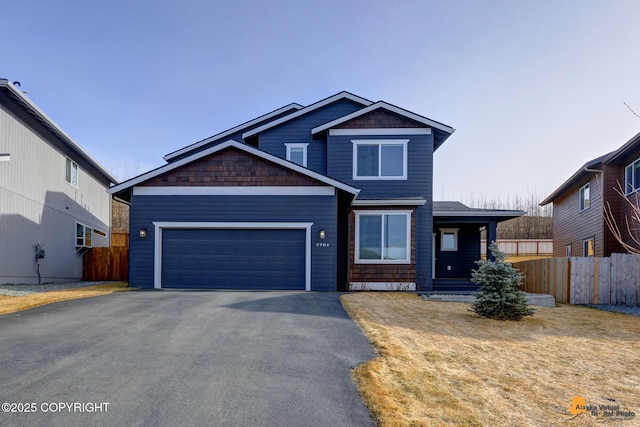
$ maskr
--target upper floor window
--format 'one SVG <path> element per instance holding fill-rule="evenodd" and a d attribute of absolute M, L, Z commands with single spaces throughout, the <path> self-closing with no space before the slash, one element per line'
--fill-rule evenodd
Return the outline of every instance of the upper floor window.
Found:
<path fill-rule="evenodd" d="M 367 211 L 356 213 L 356 262 L 361 263 L 410 263 L 410 241 L 411 211 Z"/>
<path fill-rule="evenodd" d="M 589 208 L 590 204 L 590 184 L 588 183 L 581 187 L 580 190 L 579 194 L 580 200 L 580 211 L 582 211 Z"/>
<path fill-rule="evenodd" d="M 639 189 L 640 189 L 640 159 L 625 167 L 625 194 L 627 195 Z"/>
<path fill-rule="evenodd" d="M 308 143 L 286 143 L 286 159 L 303 167 L 307 167 L 307 151 Z"/>
<path fill-rule="evenodd" d="M 565 256 L 567 257 L 571 257 L 572 255 L 572 246 L 571 244 L 567 244 L 565 247 Z"/>
<path fill-rule="evenodd" d="M 66 160 L 66 169 L 65 180 L 69 183 L 75 187 L 78 187 L 78 165 L 74 162 L 68 158 Z"/>
<path fill-rule="evenodd" d="M 390 139 L 388 140 L 353 140 L 353 180 L 371 179 L 376 180 L 407 180 L 407 144 L 409 140 Z"/>

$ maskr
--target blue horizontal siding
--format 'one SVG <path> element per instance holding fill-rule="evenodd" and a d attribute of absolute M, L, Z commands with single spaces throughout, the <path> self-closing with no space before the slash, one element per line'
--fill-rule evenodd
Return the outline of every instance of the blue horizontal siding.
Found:
<path fill-rule="evenodd" d="M 336 291 L 336 263 L 337 205 L 336 196 L 133 196 L 131 208 L 131 231 L 130 248 L 131 252 L 130 271 L 131 286 L 145 288 L 153 288 L 154 238 L 154 221 L 159 222 L 313 222 L 311 251 L 312 263 L 311 280 L 312 290 L 325 291 Z M 141 239 L 138 232 L 139 228 L 146 228 L 148 232 L 146 239 Z M 326 238 L 320 242 L 318 236 L 320 230 L 326 230 Z M 316 243 L 327 243 L 330 247 L 316 247 Z"/>
<path fill-rule="evenodd" d="M 361 190 L 358 199 L 362 200 L 366 199 L 423 197 L 426 201 L 426 205 L 418 207 L 416 211 L 416 276 L 419 289 L 429 290 L 431 286 L 432 268 L 432 211 L 433 161 L 433 135 L 412 135 L 374 136 L 329 136 L 327 144 L 328 156 L 328 166 L 327 175 Z M 407 168 L 407 180 L 353 180 L 353 140 L 359 139 L 409 139 L 407 150 L 408 163 Z"/>
<path fill-rule="evenodd" d="M 349 100 L 343 99 L 263 132 L 259 136 L 259 148 L 271 154 L 286 159 L 286 152 L 285 143 L 309 143 L 307 155 L 308 157 L 307 168 L 322 174 L 327 174 L 327 147 L 324 139 L 312 139 L 311 129 L 361 109 L 362 105 Z"/>
<path fill-rule="evenodd" d="M 327 176 L 361 189 L 359 199 L 414 197 L 421 196 L 431 201 L 433 166 L 433 135 L 413 135 L 407 136 L 396 135 L 392 136 L 329 136 L 327 144 L 328 165 Z M 407 180 L 353 180 L 353 140 L 370 140 L 372 139 L 409 139 L 407 148 L 408 152 Z"/>

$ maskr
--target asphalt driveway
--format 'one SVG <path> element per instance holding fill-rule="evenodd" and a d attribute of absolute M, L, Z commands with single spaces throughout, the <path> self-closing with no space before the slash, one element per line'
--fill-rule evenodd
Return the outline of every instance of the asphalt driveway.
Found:
<path fill-rule="evenodd" d="M 81 300 L 67 301 L 0 317 L 0 425 L 21 425 L 74 426 L 78 425 L 245 426 L 369 426 L 374 424 L 352 380 L 350 368 L 374 357 L 374 350 L 357 326 L 346 315 L 336 293 L 283 292 L 219 292 L 160 291 L 123 293 Z"/>

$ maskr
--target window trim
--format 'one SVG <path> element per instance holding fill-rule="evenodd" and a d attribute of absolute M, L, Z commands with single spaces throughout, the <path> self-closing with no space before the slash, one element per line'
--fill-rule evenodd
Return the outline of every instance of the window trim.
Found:
<path fill-rule="evenodd" d="M 75 226 L 75 246 L 78 251 L 85 248 L 92 248 L 92 239 L 93 229 L 85 224 L 76 221 Z M 83 233 L 82 237 L 78 236 L 78 226 L 81 226 L 83 229 Z M 82 244 L 78 244 L 80 239 L 82 239 Z M 88 243 L 87 242 L 87 236 L 89 236 Z"/>
<path fill-rule="evenodd" d="M 640 190 L 640 183 L 636 183 L 635 180 L 634 166 L 638 163 L 638 168 L 640 168 L 640 157 L 634 161 L 626 166 L 624 171 L 625 177 L 625 195 L 629 195 L 639 190 Z M 629 171 L 631 171 L 631 182 L 629 182 Z"/>
<path fill-rule="evenodd" d="M 590 188 L 590 182 L 587 182 L 586 184 L 579 188 L 579 211 L 582 212 L 590 208 L 591 193 Z M 585 197 L 585 192 L 588 192 L 588 197 Z"/>
<path fill-rule="evenodd" d="M 440 250 L 443 252 L 454 252 L 458 251 L 458 234 L 459 228 L 441 228 L 439 229 L 440 233 Z M 454 239 L 454 245 L 453 249 L 448 249 L 450 248 L 445 249 L 444 246 L 444 239 L 445 233 L 453 233 Z"/>
<path fill-rule="evenodd" d="M 299 166 L 307 167 L 308 151 L 308 147 L 309 143 L 285 143 L 286 149 L 286 160 L 291 161 L 291 149 L 294 148 L 302 148 L 303 158 L 303 164 Z M 292 162 L 296 164 L 298 163 Z"/>
<path fill-rule="evenodd" d="M 79 174 L 79 167 L 77 163 L 67 157 L 65 160 L 65 182 L 71 185 L 75 188 L 78 188 Z M 75 167 L 75 182 L 73 182 L 73 175 L 74 165 Z M 67 165 L 69 165 L 69 174 L 67 177 Z"/>
<path fill-rule="evenodd" d="M 354 262 L 357 264 L 411 264 L 411 221 L 413 211 L 409 210 L 355 210 L 355 236 L 354 243 L 355 247 L 354 256 Z M 369 259 L 360 259 L 360 216 L 384 216 L 386 215 L 405 215 L 407 219 L 406 238 L 407 249 L 406 252 L 406 258 L 401 260 Z M 384 231 L 384 219 L 381 223 Z M 381 241 L 382 254 L 384 249 Z"/>
<path fill-rule="evenodd" d="M 353 165 L 352 174 L 353 180 L 407 180 L 408 170 L 408 145 L 409 139 L 364 139 L 360 140 L 352 140 L 353 146 Z M 381 176 L 382 163 L 381 148 L 384 145 L 403 145 L 403 174 L 400 176 Z M 378 145 L 378 176 L 358 176 L 357 173 L 358 160 L 357 155 L 359 145 Z"/>
<path fill-rule="evenodd" d="M 583 257 L 595 257 L 595 237 L 590 237 L 592 238 L 584 239 L 583 241 L 583 245 L 582 243 L 583 249 Z M 590 241 L 594 242 L 593 243 L 593 255 L 588 255 L 588 246 L 587 246 Z"/>

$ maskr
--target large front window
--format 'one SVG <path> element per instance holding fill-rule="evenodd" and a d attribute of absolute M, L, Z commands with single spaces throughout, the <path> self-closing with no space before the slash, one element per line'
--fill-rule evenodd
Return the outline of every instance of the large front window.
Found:
<path fill-rule="evenodd" d="M 360 263 L 408 263 L 410 259 L 410 251 L 409 247 L 410 237 L 410 211 L 390 211 L 388 212 L 362 212 L 356 213 L 356 261 Z"/>
<path fill-rule="evenodd" d="M 353 140 L 353 151 L 354 167 L 353 180 L 371 179 L 382 180 L 407 179 L 407 144 L 409 140 Z"/>

